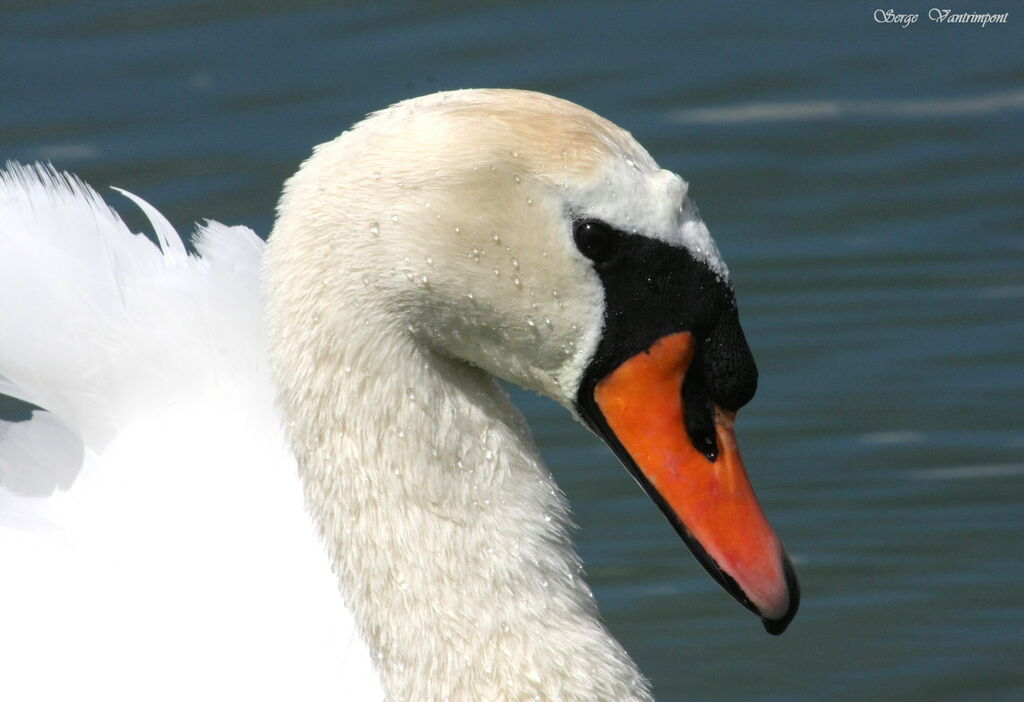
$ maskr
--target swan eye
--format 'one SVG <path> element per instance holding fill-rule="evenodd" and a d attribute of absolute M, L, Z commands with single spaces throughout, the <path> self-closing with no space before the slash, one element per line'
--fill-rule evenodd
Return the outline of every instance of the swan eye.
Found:
<path fill-rule="evenodd" d="M 574 238 L 576 246 L 583 255 L 597 263 L 606 261 L 614 254 L 616 236 L 614 230 L 604 223 L 594 220 L 579 220 L 574 225 Z"/>

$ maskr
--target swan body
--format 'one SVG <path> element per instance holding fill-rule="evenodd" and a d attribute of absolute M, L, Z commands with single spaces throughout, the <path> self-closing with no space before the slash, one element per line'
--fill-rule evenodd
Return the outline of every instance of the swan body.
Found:
<path fill-rule="evenodd" d="M 259 271 L 265 244 L 248 229 L 209 224 L 193 238 L 199 257 L 188 256 L 170 225 L 150 209 L 164 250 L 128 230 L 94 192 L 75 180 L 46 169 L 9 168 L 0 187 L 0 259 L 18 264 L 4 267 L 0 287 L 6 308 L 0 324 L 0 391 L 43 407 L 27 422 L 0 425 L 0 620 L 0 655 L 5 699 L 62 700 L 102 693 L 109 699 L 382 699 L 376 675 L 308 515 L 273 400 L 259 300 Z"/>
<path fill-rule="evenodd" d="M 554 398 L 610 442 L 715 577 L 778 633 L 796 611 L 796 584 L 785 556 L 755 503 L 723 539 L 670 477 L 684 466 L 650 457 L 646 420 L 625 397 L 637 378 L 666 376 L 675 455 L 714 463 L 746 505 L 748 487 L 732 443 L 731 412 L 752 394 L 747 373 L 718 374 L 717 348 L 729 348 L 731 367 L 749 368 L 724 265 L 678 176 L 663 170 L 624 130 L 569 102 L 522 91 L 457 91 L 407 101 L 376 114 L 320 148 L 285 186 L 269 246 L 245 228 L 208 224 L 192 239 L 197 255 L 189 254 L 171 225 L 143 201 L 161 247 L 131 233 L 91 189 L 49 169 L 8 168 L 0 192 L 0 293 L 15 303 L 0 316 L 0 391 L 39 406 L 29 422 L 0 426 L 0 560 L 9 576 L 0 581 L 1 648 L 4 684 L 25 699 L 63 699 L 93 688 L 108 697 L 401 700 L 650 700 L 648 684 L 600 620 L 567 533 L 568 507 L 495 375 Z M 672 273 L 636 286 L 630 257 L 651 249 L 642 261 L 678 257 L 703 283 Z M 666 293 L 714 313 L 659 317 Z M 685 424 L 679 390 L 696 353 L 707 382 L 682 386 L 690 421 Z M 685 436 L 711 441 L 704 459 Z"/>

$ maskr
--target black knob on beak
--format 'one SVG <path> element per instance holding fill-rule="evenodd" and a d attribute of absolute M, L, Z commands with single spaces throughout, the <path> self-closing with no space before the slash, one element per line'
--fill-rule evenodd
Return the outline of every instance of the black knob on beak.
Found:
<path fill-rule="evenodd" d="M 756 364 L 740 324 L 736 307 L 732 305 L 722 316 L 702 342 L 699 351 L 700 368 L 703 372 L 708 394 L 713 402 L 723 409 L 734 412 L 749 402 L 756 392 L 758 376 Z"/>

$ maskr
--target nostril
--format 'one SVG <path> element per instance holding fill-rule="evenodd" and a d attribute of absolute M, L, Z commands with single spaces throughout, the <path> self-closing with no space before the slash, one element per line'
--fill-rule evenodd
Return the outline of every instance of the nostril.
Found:
<path fill-rule="evenodd" d="M 758 376 L 756 364 L 739 323 L 737 311 L 734 307 L 721 318 L 701 345 L 701 361 L 709 395 L 714 402 L 724 409 L 735 412 L 750 401 L 756 392 Z"/>

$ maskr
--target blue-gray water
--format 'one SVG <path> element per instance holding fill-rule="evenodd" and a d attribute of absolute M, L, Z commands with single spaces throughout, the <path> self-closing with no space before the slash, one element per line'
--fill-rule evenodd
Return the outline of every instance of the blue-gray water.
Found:
<path fill-rule="evenodd" d="M 787 634 L 773 639 L 703 573 L 656 509 L 602 446 L 552 404 L 522 393 L 515 395 L 576 512 L 579 545 L 607 622 L 652 679 L 661 700 L 1024 700 L 1024 6 L 1009 0 L 963 4 L 953 10 L 1009 12 L 1008 23 L 988 26 L 932 24 L 924 4 L 895 9 L 922 14 L 908 29 L 876 23 L 867 3 L 579 3 L 445 2 L 431 6 L 391 2 L 40 2 L 0 1 L 0 159 L 50 160 L 99 186 L 120 185 L 147 197 L 181 227 L 206 217 L 268 231 L 280 185 L 310 150 L 371 110 L 420 93 L 456 87 L 527 87 L 581 102 L 631 130 L 664 166 L 684 174 L 732 270 L 746 332 L 761 369 L 761 388 L 737 425 L 746 460 L 769 515 L 796 561 L 804 592 L 803 609 Z"/>

